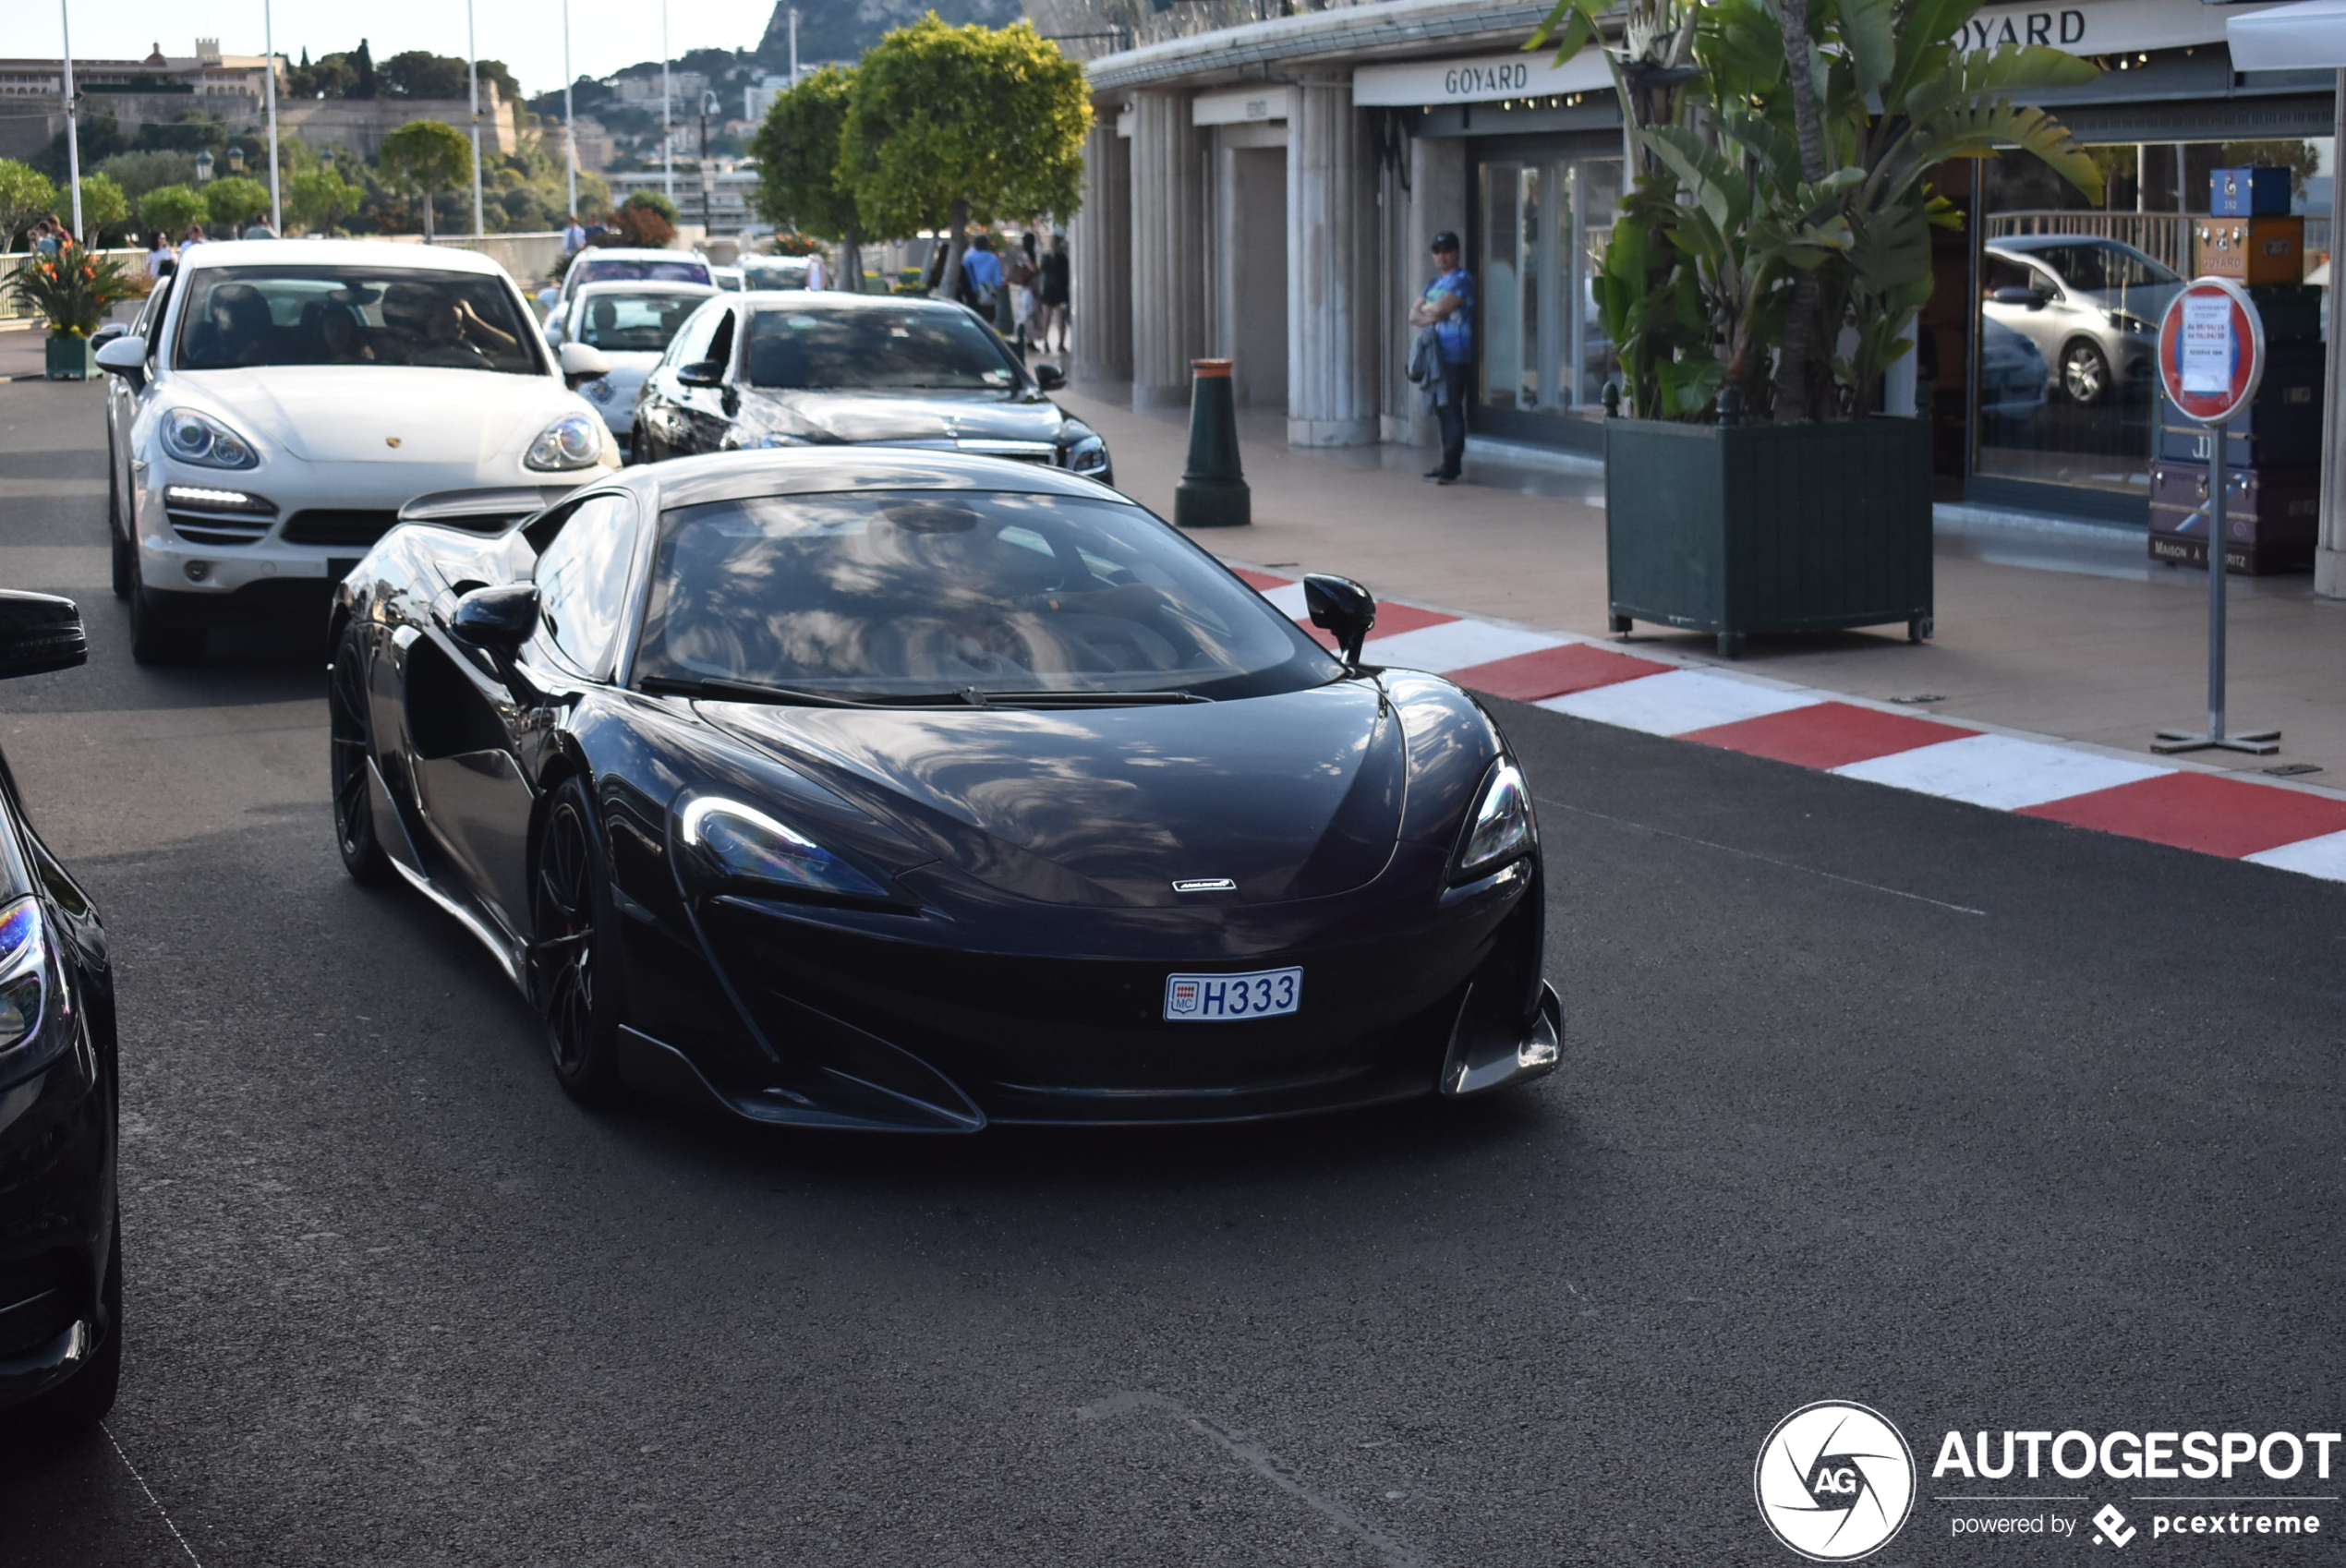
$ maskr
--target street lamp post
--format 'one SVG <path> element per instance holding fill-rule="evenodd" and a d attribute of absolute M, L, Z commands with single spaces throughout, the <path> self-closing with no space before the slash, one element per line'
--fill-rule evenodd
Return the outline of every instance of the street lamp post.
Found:
<path fill-rule="evenodd" d="M 264 0 L 264 23 L 266 126 L 269 143 L 269 174 L 272 231 L 281 237 L 284 232 L 281 195 L 275 81 L 276 57 L 273 51 L 273 19 L 272 0 Z"/>
<path fill-rule="evenodd" d="M 562 0 L 564 71 L 564 122 L 566 147 L 566 212 L 573 221 L 578 216 L 577 180 L 578 168 L 574 127 L 574 81 L 570 47 L 569 0 Z"/>
<path fill-rule="evenodd" d="M 705 90 L 702 96 L 699 118 L 699 180 L 703 208 L 702 243 L 706 245 L 713 231 L 713 196 L 714 172 L 710 163 L 708 150 L 708 116 L 719 106 L 715 94 Z"/>
<path fill-rule="evenodd" d="M 662 91 L 663 163 L 663 194 L 673 209 L 672 104 L 667 0 L 661 0 Z"/>
<path fill-rule="evenodd" d="M 74 238 L 83 242 L 83 213 L 78 137 L 78 96 L 74 84 L 70 42 L 68 0 L 60 0 L 63 52 L 62 56 L 62 85 L 66 109 L 68 164 Z"/>
<path fill-rule="evenodd" d="M 472 148 L 472 198 L 475 236 L 485 235 L 481 163 L 481 142 L 478 67 L 474 0 L 467 0 L 468 84 L 470 103 L 470 130 Z"/>

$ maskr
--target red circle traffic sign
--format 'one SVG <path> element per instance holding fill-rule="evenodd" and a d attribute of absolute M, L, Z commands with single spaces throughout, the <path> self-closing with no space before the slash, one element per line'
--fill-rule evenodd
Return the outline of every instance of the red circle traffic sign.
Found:
<path fill-rule="evenodd" d="M 2212 426 L 2231 419 L 2252 400 L 2261 380 L 2265 358 L 2265 338 L 2258 311 L 2244 291 L 2231 280 L 2201 276 L 2171 298 L 2159 328 L 2157 361 L 2166 395 L 2184 416 L 2197 422 Z"/>

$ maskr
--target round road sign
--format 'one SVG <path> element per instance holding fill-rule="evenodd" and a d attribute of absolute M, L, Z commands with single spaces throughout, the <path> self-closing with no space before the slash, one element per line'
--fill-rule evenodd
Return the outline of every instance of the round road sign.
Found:
<path fill-rule="evenodd" d="M 2158 366 L 2166 395 L 2183 415 L 2199 423 L 2212 426 L 2231 419 L 2255 397 L 2264 369 L 2265 340 L 2259 312 L 2243 289 L 2229 279 L 2198 277 L 2170 300 L 2161 320 L 2158 341 Z"/>

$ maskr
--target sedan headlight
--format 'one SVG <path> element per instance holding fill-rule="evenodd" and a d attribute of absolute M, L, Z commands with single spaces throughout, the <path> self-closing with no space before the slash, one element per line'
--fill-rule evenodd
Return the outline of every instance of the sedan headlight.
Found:
<path fill-rule="evenodd" d="M 2136 314 L 2123 310 L 2110 310 L 2105 313 L 2108 323 L 2113 328 L 2134 333 L 2148 334 L 2155 330 L 2151 323 Z"/>
<path fill-rule="evenodd" d="M 757 808 L 719 797 L 702 796 L 689 801 L 680 812 L 677 837 L 703 876 L 756 890 L 820 894 L 861 899 L 896 901 L 897 897 L 854 864 Z"/>
<path fill-rule="evenodd" d="M 607 430 L 602 422 L 586 415 L 574 413 L 563 416 L 534 440 L 524 458 L 525 466 L 532 470 L 550 472 L 573 471 L 597 465 L 602 459 Z"/>
<path fill-rule="evenodd" d="M 258 458 L 252 445 L 214 417 L 188 409 L 174 409 L 162 416 L 161 431 L 163 446 L 172 456 L 187 464 L 226 469 L 248 469 L 256 465 Z"/>
<path fill-rule="evenodd" d="M 60 1053 L 70 1041 L 67 996 L 38 902 L 25 896 L 0 910 L 0 1084 L 38 1067 Z"/>
<path fill-rule="evenodd" d="M 1078 440 L 1068 450 L 1068 467 L 1080 475 L 1106 471 L 1111 464 L 1105 439 L 1096 434 L 1090 434 Z"/>
<path fill-rule="evenodd" d="M 1452 880 L 1466 881 L 1486 875 L 1530 851 L 1536 843 L 1536 831 L 1528 788 L 1518 766 L 1504 757 L 1493 765 L 1484 782 L 1457 854 Z"/>

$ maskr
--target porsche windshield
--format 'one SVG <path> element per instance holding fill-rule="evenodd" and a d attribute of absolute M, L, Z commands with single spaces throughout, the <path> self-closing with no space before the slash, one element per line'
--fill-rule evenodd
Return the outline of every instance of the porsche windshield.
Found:
<path fill-rule="evenodd" d="M 748 374 L 754 386 L 777 389 L 942 390 L 1011 392 L 1019 382 L 1014 366 L 1004 349 L 973 316 L 958 308 L 768 309 L 755 313 L 749 339 Z"/>
<path fill-rule="evenodd" d="M 256 266 L 190 269 L 191 294 L 180 314 L 175 367 L 182 371 L 281 366 L 363 365 L 440 367 L 519 374 L 541 374 L 545 367 L 532 345 L 538 335 L 518 315 L 510 287 L 494 276 L 439 270 L 317 265 Z"/>
<path fill-rule="evenodd" d="M 1335 658 L 1192 544 L 1138 508 L 1112 501 L 1033 494 L 924 490 L 835 493 L 713 502 L 664 513 L 636 671 L 670 683 L 716 681 L 882 698 L 986 694 L 1184 692 L 1217 699 L 1320 685 L 1340 672 Z"/>

